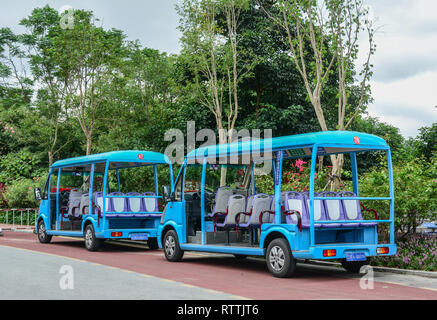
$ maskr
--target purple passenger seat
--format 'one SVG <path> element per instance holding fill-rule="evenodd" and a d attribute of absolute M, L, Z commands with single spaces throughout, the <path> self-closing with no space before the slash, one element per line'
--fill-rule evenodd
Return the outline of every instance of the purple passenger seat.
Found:
<path fill-rule="evenodd" d="M 328 199 L 327 200 L 323 200 L 325 207 L 325 215 L 326 221 L 330 221 L 343 220 L 344 218 L 343 206 L 342 205 L 341 200 L 332 199 L 332 200 Z M 339 194 L 332 192 L 328 191 L 330 192 L 325 192 L 320 195 L 323 197 L 339 197 Z M 340 223 L 331 223 L 327 224 L 323 224 L 323 227 L 333 228 L 337 227 L 341 227 L 343 225 Z"/>
<path fill-rule="evenodd" d="M 130 192 L 126 193 L 126 196 L 129 196 L 129 198 L 126 198 L 127 202 L 127 207 L 128 205 L 127 212 L 133 213 L 132 214 L 132 216 L 139 216 L 138 212 L 144 212 L 144 205 L 141 196 L 141 194 L 137 192 Z M 139 197 L 137 199 L 136 195 L 137 196 Z"/>
<path fill-rule="evenodd" d="M 216 193 L 214 202 L 214 206 L 211 213 L 206 216 L 211 217 L 213 217 L 217 215 L 217 214 L 222 215 L 226 214 L 229 198 L 233 195 L 233 191 L 231 187 L 227 186 L 223 186 L 219 188 L 218 189 Z"/>
<path fill-rule="evenodd" d="M 344 220 L 364 220 L 362 214 L 360 206 L 359 200 L 341 200 L 343 204 L 344 212 Z M 374 226 L 378 224 L 376 223 L 349 223 L 341 225 L 347 227 L 360 226 Z M 340 193 L 341 198 L 342 197 L 356 197 L 356 194 L 352 192 L 349 191 Z"/>
<path fill-rule="evenodd" d="M 323 200 L 316 200 L 315 198 L 314 202 L 314 223 L 315 228 L 319 228 L 323 226 L 326 226 L 328 224 L 315 224 L 319 221 L 323 221 L 327 219 L 326 216 L 326 210 L 324 205 Z M 306 203 L 308 215 L 309 218 L 310 216 L 310 202 L 309 193 L 305 191 L 304 196 L 306 200 Z M 318 193 L 314 193 L 314 197 L 318 197 L 321 195 Z M 308 217 L 308 221 L 311 221 L 310 220 Z"/>
<path fill-rule="evenodd" d="M 216 226 L 221 228 L 228 227 L 232 227 L 236 226 L 236 217 L 238 213 L 245 212 L 246 208 L 246 199 L 243 195 L 235 194 L 230 197 L 228 202 L 227 211 L 224 217 L 224 221 L 222 222 L 216 222 Z"/>
<path fill-rule="evenodd" d="M 247 212 L 249 215 L 245 214 L 240 218 L 239 223 L 239 227 L 247 228 L 248 227 L 255 228 L 259 228 L 261 224 L 261 214 L 265 211 L 270 210 L 272 200 L 270 196 L 266 194 L 257 194 L 252 197 L 250 203 L 250 207 L 248 204 Z M 266 214 L 265 217 L 263 215 L 263 222 L 267 223 L 271 221 L 269 221 L 269 215 Z M 242 217 L 245 219 L 242 221 Z"/>
<path fill-rule="evenodd" d="M 152 198 L 142 198 L 143 205 L 144 211 L 142 212 L 151 212 L 144 215 L 144 214 L 142 215 L 146 217 L 161 216 L 161 213 L 158 213 L 159 210 L 158 205 L 158 199 L 156 198 L 156 194 L 153 192 L 145 192 L 141 194 L 143 195 L 142 196 L 154 197 Z"/>
<path fill-rule="evenodd" d="M 286 218 L 286 224 L 299 224 L 299 218 L 296 213 L 288 214 L 294 211 L 299 212 L 301 221 L 301 227 L 309 227 L 309 218 L 308 213 L 306 208 L 305 199 L 304 195 L 298 192 L 292 191 L 285 193 L 285 198 L 284 202 Z"/>
<path fill-rule="evenodd" d="M 121 196 L 119 197 L 113 198 L 109 198 L 109 205 L 107 211 L 112 213 L 106 213 L 106 217 L 131 217 L 134 215 L 126 212 L 129 212 L 128 202 L 126 198 L 124 198 L 125 194 L 120 192 L 113 192 L 107 195 L 110 196 Z"/>

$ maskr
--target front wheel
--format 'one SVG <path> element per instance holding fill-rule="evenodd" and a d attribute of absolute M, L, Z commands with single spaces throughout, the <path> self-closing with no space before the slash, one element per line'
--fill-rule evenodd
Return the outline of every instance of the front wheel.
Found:
<path fill-rule="evenodd" d="M 38 231 L 37 233 L 40 243 L 48 243 L 51 241 L 52 237 L 52 236 L 47 234 L 44 221 L 42 220 L 41 220 L 38 225 Z"/>
<path fill-rule="evenodd" d="M 279 278 L 286 278 L 291 276 L 295 272 L 296 266 L 296 261 L 293 257 L 288 243 L 286 239 L 281 238 L 277 238 L 270 242 L 267 248 L 266 255 L 266 260 L 267 266 L 272 275 Z"/>
<path fill-rule="evenodd" d="M 96 251 L 100 248 L 102 241 L 102 239 L 100 239 L 96 238 L 93 226 L 94 225 L 90 224 L 86 226 L 85 231 L 85 236 L 84 234 L 85 240 L 85 246 L 88 251 Z"/>
<path fill-rule="evenodd" d="M 178 239 L 177 234 L 174 230 L 170 230 L 168 231 L 167 231 L 164 237 L 163 248 L 164 246 L 164 253 L 167 260 L 172 262 L 176 262 L 181 260 L 183 256 L 184 252 L 181 248 L 180 248 Z"/>

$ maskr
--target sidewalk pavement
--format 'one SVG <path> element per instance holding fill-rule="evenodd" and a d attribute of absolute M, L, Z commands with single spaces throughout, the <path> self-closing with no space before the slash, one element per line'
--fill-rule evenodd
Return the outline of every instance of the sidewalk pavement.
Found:
<path fill-rule="evenodd" d="M 14 224 L 16 225 L 10 224 L 0 224 L 0 235 L 3 235 L 2 231 L 8 231 L 27 232 L 33 232 L 35 228 L 34 227 L 33 225 L 29 226 L 23 225 Z"/>

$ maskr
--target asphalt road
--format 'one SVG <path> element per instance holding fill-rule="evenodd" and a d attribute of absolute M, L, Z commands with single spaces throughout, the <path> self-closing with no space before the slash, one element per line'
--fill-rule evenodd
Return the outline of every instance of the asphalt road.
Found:
<path fill-rule="evenodd" d="M 229 255 L 217 255 L 198 253 L 185 253 L 182 263 L 167 263 L 161 250 L 152 251 L 140 246 L 129 246 L 121 244 L 105 243 L 99 252 L 88 252 L 80 239 L 54 237 L 50 244 L 40 244 L 34 234 L 26 233 L 4 232 L 4 236 L 0 238 L 0 299 L 169 299 L 173 300 L 190 299 L 273 299 L 277 300 L 324 299 L 375 299 L 379 300 L 394 299 L 412 300 L 417 299 L 437 299 L 437 279 L 378 272 L 373 273 L 373 282 L 358 275 L 350 275 L 340 268 L 305 264 L 299 264 L 295 276 L 289 279 L 278 279 L 271 276 L 263 260 L 250 258 L 240 261 Z"/>

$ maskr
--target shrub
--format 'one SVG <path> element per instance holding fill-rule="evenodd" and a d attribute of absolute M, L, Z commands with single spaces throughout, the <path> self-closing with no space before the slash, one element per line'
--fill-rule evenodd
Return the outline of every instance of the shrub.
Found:
<path fill-rule="evenodd" d="M 393 173 L 395 201 L 395 230 L 405 234 L 414 233 L 416 228 L 426 220 L 435 220 L 437 183 L 433 172 L 437 163 L 435 159 L 431 164 L 421 159 L 415 159 L 407 162 L 400 163 L 393 168 Z M 360 196 L 389 196 L 388 170 L 386 166 L 378 169 L 374 169 L 360 177 Z M 368 201 L 363 201 L 363 204 L 377 210 L 381 219 L 389 219 L 389 201 L 372 201 L 371 205 Z"/>
<path fill-rule="evenodd" d="M 395 256 L 381 257 L 377 257 L 371 258 L 371 264 L 376 265 L 406 269 L 433 271 L 437 271 L 437 235 L 410 234 L 405 236 L 398 236 L 396 241 L 397 245 L 397 252 Z"/>
<path fill-rule="evenodd" d="M 7 204 L 9 208 L 33 208 L 38 206 L 38 202 L 34 199 L 34 187 L 43 187 L 42 184 L 44 184 L 45 180 L 44 178 L 38 178 L 40 177 L 32 179 L 20 179 L 15 181 L 8 185 L 4 194 Z"/>
<path fill-rule="evenodd" d="M 30 179 L 42 175 L 41 169 L 37 170 L 40 161 L 34 154 L 28 151 L 22 150 L 16 153 L 10 153 L 0 158 L 0 182 L 7 184 L 12 182 L 21 178 Z"/>

